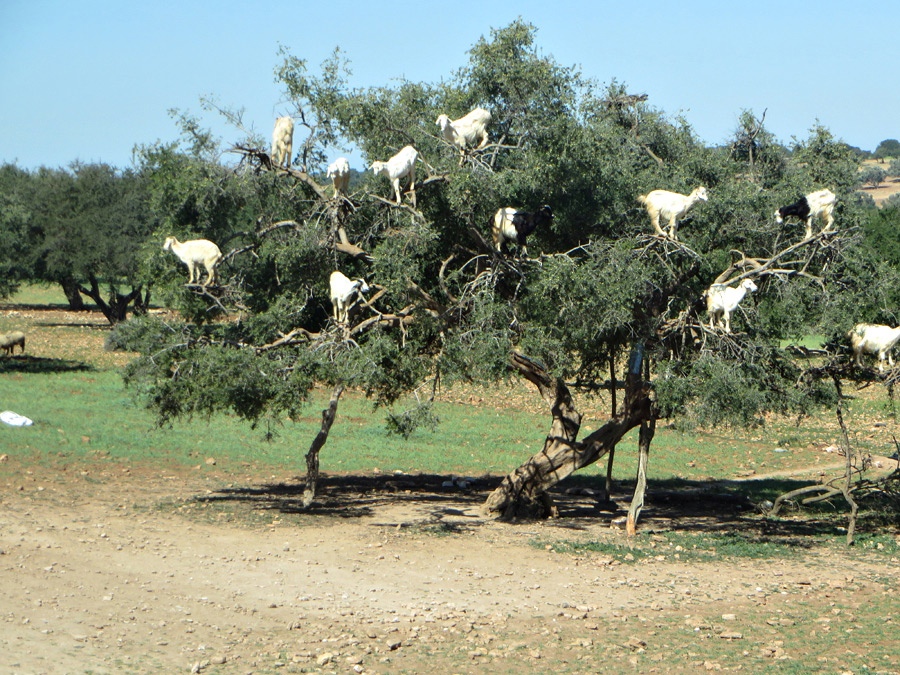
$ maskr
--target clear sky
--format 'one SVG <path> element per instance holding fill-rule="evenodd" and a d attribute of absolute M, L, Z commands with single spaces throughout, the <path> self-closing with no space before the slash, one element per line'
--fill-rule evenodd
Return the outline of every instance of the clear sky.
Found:
<path fill-rule="evenodd" d="M 730 138 L 743 108 L 766 114 L 766 126 L 782 142 L 805 138 L 817 120 L 844 142 L 872 151 L 883 139 L 900 137 L 900 2 L 865 3 L 846 0 L 759 0 L 752 2 L 674 0 L 498 0 L 435 2 L 264 0 L 0 0 L 0 162 L 16 162 L 21 168 L 64 167 L 74 161 L 103 162 L 122 168 L 131 166 L 134 145 L 176 140 L 180 132 L 168 112 L 173 107 L 196 115 L 226 143 L 243 139 L 214 113 L 201 110 L 200 96 L 210 96 L 227 108 L 245 108 L 244 122 L 268 137 L 274 117 L 290 112 L 274 79 L 280 44 L 307 61 L 314 73 L 338 45 L 350 60 L 353 86 L 390 85 L 400 79 L 437 83 L 467 63 L 469 49 L 482 37 L 520 17 L 537 27 L 537 47 L 563 66 L 579 65 L 584 75 L 604 84 L 616 79 L 669 116 L 682 115 L 705 142 L 716 145 Z"/>

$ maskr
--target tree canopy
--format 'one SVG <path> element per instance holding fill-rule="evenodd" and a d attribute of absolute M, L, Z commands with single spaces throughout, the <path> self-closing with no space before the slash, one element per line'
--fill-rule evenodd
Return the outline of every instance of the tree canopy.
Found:
<path fill-rule="evenodd" d="M 391 415 L 391 428 L 406 434 L 430 418 L 429 404 L 438 386 L 456 381 L 490 382 L 514 374 L 535 383 L 554 415 L 542 460 L 530 460 L 509 476 L 486 506 L 505 516 L 550 512 L 545 490 L 555 481 L 610 452 L 627 429 L 642 426 L 642 443 L 650 444 L 656 418 L 673 417 L 687 424 L 758 424 L 768 411 L 800 413 L 834 397 L 781 343 L 811 333 L 840 337 L 857 321 L 893 318 L 894 289 L 880 283 L 890 271 L 876 263 L 858 233 L 864 209 L 850 197 L 857 184 L 858 157 L 819 124 L 788 151 L 777 145 L 753 111 L 745 111 L 730 146 L 707 147 L 684 119 L 672 119 L 616 80 L 602 86 L 538 50 L 535 27 L 518 20 L 474 44 L 464 66 L 437 84 L 402 81 L 389 86 L 353 88 L 347 84 L 347 63 L 339 50 L 313 75 L 304 61 L 283 48 L 277 72 L 296 123 L 294 168 L 275 170 L 259 137 L 238 138 L 230 149 L 240 161 L 229 167 L 211 158 L 209 141 L 189 119 L 183 121 L 192 145 L 144 148 L 142 169 L 160 234 L 198 235 L 217 241 L 226 255 L 220 267 L 221 286 L 199 290 L 184 286 L 185 275 L 172 258 L 157 250 L 146 262 L 159 295 L 181 318 L 142 317 L 119 326 L 112 341 L 142 353 L 127 369 L 127 380 L 164 421 L 228 410 L 251 421 L 297 418 L 315 385 L 333 388 L 333 407 L 344 388 L 359 388 L 380 407 L 415 400 L 405 413 Z M 408 144 L 417 148 L 416 202 L 393 206 L 389 182 L 371 173 L 362 176 L 349 198 L 333 197 L 323 170 L 344 144 L 353 144 L 369 161 L 386 159 Z M 489 223 L 499 207 L 532 210 L 551 205 L 553 223 L 530 234 L 527 259 L 505 257 L 492 249 Z M 695 206 L 679 226 L 679 242 L 654 235 L 637 196 L 659 188 L 686 194 L 701 184 L 709 190 L 709 201 Z M 828 187 L 838 195 L 835 230 L 804 239 L 803 224 L 774 222 L 773 211 L 808 192 Z M 490 144 L 463 157 L 439 135 L 435 121 L 440 113 L 459 118 L 477 105 L 491 111 Z M 735 286 L 743 278 L 754 278 L 759 289 L 733 314 L 734 334 L 708 325 L 703 295 L 713 282 Z M 571 392 L 614 392 L 626 385 L 610 423 L 579 441 L 580 415 Z M 327 279 L 333 270 L 365 279 L 372 288 L 342 326 L 332 318 Z"/>

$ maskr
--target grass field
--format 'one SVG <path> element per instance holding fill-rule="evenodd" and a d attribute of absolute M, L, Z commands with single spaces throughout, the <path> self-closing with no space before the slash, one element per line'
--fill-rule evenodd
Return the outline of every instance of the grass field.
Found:
<path fill-rule="evenodd" d="M 221 470 L 250 463 L 279 472 L 303 469 L 303 456 L 320 423 L 319 411 L 327 404 L 328 391 L 315 391 L 306 415 L 298 422 L 262 424 L 256 428 L 227 414 L 208 420 L 179 421 L 167 428 L 158 428 L 151 413 L 136 404 L 124 387 L 118 370 L 132 355 L 103 351 L 108 325 L 99 313 L 66 313 L 64 298 L 56 288 L 31 286 L 0 306 L 0 331 L 23 330 L 27 333 L 27 353 L 0 361 L 0 406 L 34 419 L 34 426 L 26 430 L 0 426 L 0 451 L 30 452 L 49 461 L 55 456 L 84 455 L 191 465 L 214 458 Z M 385 434 L 384 410 L 375 410 L 371 402 L 351 391 L 342 398 L 337 419 L 321 459 L 323 470 L 345 472 L 393 471 L 475 475 L 507 473 L 540 448 L 549 425 L 538 395 L 526 384 L 514 382 L 488 390 L 473 388 L 445 391 L 434 409 L 441 422 L 435 431 L 420 431 L 408 440 Z M 726 480 L 754 475 L 786 473 L 802 467 L 812 470 L 840 460 L 823 450 L 839 442 L 839 432 L 833 411 L 824 411 L 815 418 L 800 421 L 773 417 L 761 429 L 700 429 L 685 434 L 663 422 L 654 440 L 649 468 L 651 479 Z M 879 456 L 892 454 L 896 423 L 889 399 L 873 387 L 851 402 L 847 416 L 855 444 Z M 636 430 L 621 443 L 615 475 L 630 478 L 635 470 Z M 588 433 L 605 422 L 608 402 L 601 399 L 581 402 L 586 414 L 583 433 Z M 605 462 L 584 472 L 589 476 L 605 471 Z"/>

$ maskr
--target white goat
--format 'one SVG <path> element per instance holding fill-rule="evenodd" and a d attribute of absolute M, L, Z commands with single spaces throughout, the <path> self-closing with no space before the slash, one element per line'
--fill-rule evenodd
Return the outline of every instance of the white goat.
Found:
<path fill-rule="evenodd" d="M 660 216 L 668 222 L 668 235 L 672 240 L 677 240 L 676 231 L 676 220 L 684 217 L 688 210 L 698 201 L 707 201 L 708 193 L 706 187 L 700 186 L 695 189 L 687 196 L 677 193 L 664 190 L 654 190 L 647 194 L 638 196 L 638 200 L 645 208 L 650 216 L 652 225 L 658 235 L 667 236 L 660 226 Z"/>
<path fill-rule="evenodd" d="M 339 271 L 334 271 L 330 276 L 330 295 L 336 321 L 344 325 L 348 320 L 348 311 L 353 300 L 357 293 L 364 293 L 370 291 L 369 287 L 363 279 L 359 278 L 352 280 Z"/>
<path fill-rule="evenodd" d="M 397 205 L 401 204 L 400 180 L 409 175 L 412 205 L 416 206 L 415 183 L 415 164 L 418 153 L 414 147 L 407 145 L 387 161 L 373 161 L 371 169 L 375 175 L 383 174 L 389 178 L 394 189 Z"/>
<path fill-rule="evenodd" d="M 292 143 L 294 127 L 294 122 L 290 116 L 276 118 L 273 132 L 272 147 L 272 161 L 274 166 L 279 167 L 289 168 L 292 162 Z"/>
<path fill-rule="evenodd" d="M 707 309 L 710 319 L 710 328 L 714 329 L 717 322 L 721 325 L 724 317 L 724 326 L 726 333 L 731 333 L 730 316 L 748 292 L 754 292 L 758 289 L 756 285 L 750 278 L 743 280 L 737 288 L 729 287 L 723 284 L 714 284 L 706 291 Z"/>
<path fill-rule="evenodd" d="M 342 195 L 347 195 L 348 191 L 350 176 L 350 168 L 349 161 L 344 157 L 340 157 L 327 167 L 327 177 L 332 179 L 335 196 Z"/>
<path fill-rule="evenodd" d="M 828 189 L 824 189 L 806 195 L 793 204 L 779 208 L 775 213 L 775 221 L 781 225 L 786 217 L 794 216 L 805 222 L 806 228 L 805 238 L 809 239 L 812 235 L 812 221 L 816 216 L 823 218 L 825 222 L 822 232 L 829 231 L 834 222 L 833 212 L 836 200 L 835 194 Z"/>
<path fill-rule="evenodd" d="M 215 268 L 222 258 L 222 254 L 217 245 L 210 241 L 205 239 L 192 240 L 180 243 L 175 237 L 167 237 L 163 246 L 163 250 L 170 250 L 187 265 L 189 272 L 189 284 L 200 283 L 200 264 L 204 267 L 207 273 L 207 280 L 201 285 L 206 286 L 213 282 L 215 278 Z"/>
<path fill-rule="evenodd" d="M 14 354 L 14 347 L 18 345 L 23 353 L 25 349 L 25 334 L 20 331 L 15 331 L 5 335 L 0 335 L 0 349 L 3 349 L 7 355 Z"/>
<path fill-rule="evenodd" d="M 437 118 L 436 123 L 440 128 L 445 141 L 456 145 L 462 153 L 469 146 L 480 149 L 487 145 L 488 139 L 486 128 L 492 118 L 490 112 L 482 108 L 476 108 L 462 118 L 451 121 L 448 115 L 442 114 Z"/>
<path fill-rule="evenodd" d="M 879 372 L 883 372 L 885 358 L 892 368 L 894 364 L 891 351 L 900 339 L 900 326 L 891 329 L 891 326 L 859 323 L 848 334 L 854 354 L 854 358 L 857 365 L 862 366 L 862 352 L 876 354 L 879 360 Z"/>

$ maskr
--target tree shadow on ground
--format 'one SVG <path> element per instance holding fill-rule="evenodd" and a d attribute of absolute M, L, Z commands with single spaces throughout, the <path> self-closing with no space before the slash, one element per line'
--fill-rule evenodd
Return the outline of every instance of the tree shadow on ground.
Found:
<path fill-rule="evenodd" d="M 231 504 L 256 511 L 275 511 L 293 516 L 301 523 L 312 524 L 330 519 L 364 519 L 373 526 L 419 529 L 436 533 L 456 533 L 479 528 L 492 521 L 480 510 L 488 496 L 499 484 L 503 476 L 482 476 L 462 489 L 445 475 L 423 474 L 381 475 L 321 474 L 317 499 L 309 509 L 302 508 L 303 482 L 226 488 L 194 498 L 199 503 Z M 846 504 L 836 503 L 787 510 L 780 518 L 766 518 L 763 504 L 776 496 L 810 482 L 781 479 L 745 481 L 693 481 L 674 479 L 651 481 L 638 527 L 639 532 L 670 531 L 715 534 L 740 533 L 749 538 L 778 541 L 789 545 L 808 546 L 813 538 L 839 536 L 841 527 L 846 525 Z M 570 531 L 585 531 L 611 526 L 628 513 L 634 483 L 618 482 L 610 500 L 604 499 L 601 477 L 570 477 L 550 493 L 560 516 L 544 522 L 549 526 Z M 866 517 L 861 511 L 860 530 L 866 527 Z M 511 525 L 528 526 L 528 520 Z"/>
<path fill-rule="evenodd" d="M 79 361 L 64 359 L 36 357 L 24 354 L 4 358 L 0 356 L 0 374 L 9 373 L 34 374 L 45 374 L 71 372 L 87 372 L 96 370 L 92 365 Z"/>

